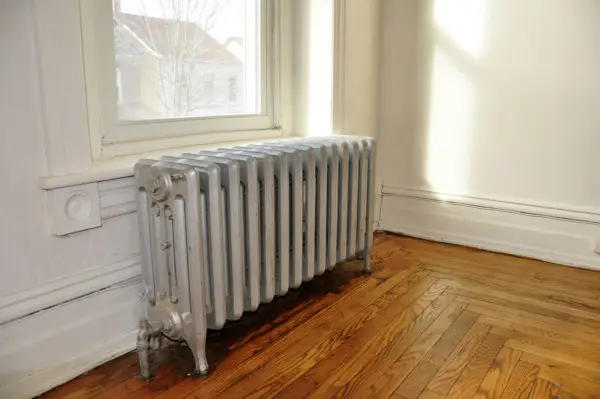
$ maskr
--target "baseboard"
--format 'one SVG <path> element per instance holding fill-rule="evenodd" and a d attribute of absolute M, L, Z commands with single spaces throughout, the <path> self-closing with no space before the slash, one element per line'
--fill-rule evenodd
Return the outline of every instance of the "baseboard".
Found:
<path fill-rule="evenodd" d="M 91 293 L 99 291 L 111 286 L 141 275 L 141 260 L 137 255 L 136 257 L 109 264 L 98 266 L 78 274 L 65 278 L 47 283 L 40 286 L 0 297 L 0 326 L 23 317 Z"/>
<path fill-rule="evenodd" d="M 142 295 L 143 288 L 139 277 L 137 277 L 88 295 L 36 313 L 13 322 L 3 325 L 0 332 L 0 398 L 31 398 L 71 379 L 97 366 L 134 349 L 137 326 L 137 322 L 145 310 Z"/>
<path fill-rule="evenodd" d="M 137 334 L 137 330 L 132 330 L 121 335 L 116 338 L 93 349 L 77 358 L 71 360 L 70 363 L 59 368 L 49 368 L 38 372 L 17 382 L 5 387 L 0 387 L 0 397 L 17 399 L 24 398 L 31 398 L 48 391 L 55 387 L 71 380 L 96 367 L 135 349 L 135 341 Z"/>
<path fill-rule="evenodd" d="M 384 185 L 379 227 L 381 229 L 432 240 L 470 246 L 498 252 L 506 253 L 539 259 L 565 265 L 600 270 L 600 255 L 594 252 L 596 239 L 600 230 L 600 213 L 595 210 L 552 205 L 443 194 L 430 191 L 396 187 Z"/>

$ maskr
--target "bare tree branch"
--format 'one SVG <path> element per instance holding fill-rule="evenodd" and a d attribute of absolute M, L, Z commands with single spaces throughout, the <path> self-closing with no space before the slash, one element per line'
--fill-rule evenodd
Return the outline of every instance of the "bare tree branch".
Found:
<path fill-rule="evenodd" d="M 142 12 L 142 23 L 143 34 L 141 39 L 147 41 L 147 45 L 151 48 L 157 58 L 156 63 L 157 96 L 160 100 L 162 106 L 168 116 L 187 116 L 191 112 L 211 102 L 211 93 L 206 92 L 205 80 L 207 75 L 205 64 L 211 60 L 205 58 L 208 53 L 208 47 L 213 39 L 209 37 L 207 32 L 212 29 L 216 20 L 230 0 L 157 0 L 158 17 L 152 17 L 146 5 L 147 1 L 140 1 Z M 134 49 L 123 48 L 123 50 L 135 54 Z M 116 19 L 116 24 L 128 22 L 122 22 Z"/>

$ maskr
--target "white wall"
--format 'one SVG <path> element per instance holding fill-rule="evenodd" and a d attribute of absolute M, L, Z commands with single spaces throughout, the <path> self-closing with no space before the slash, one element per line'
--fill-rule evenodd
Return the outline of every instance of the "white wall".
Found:
<path fill-rule="evenodd" d="M 588 267 L 600 267 L 600 256 L 593 253 L 600 217 L 600 182 L 595 175 L 600 166 L 600 72 L 600 3 L 594 0 L 427 0 L 383 0 L 382 5 L 382 49 L 380 59 L 380 102 L 379 173 L 384 192 L 381 213 L 381 227 L 436 239 L 458 242 Z"/>
<path fill-rule="evenodd" d="M 45 167 L 41 113 L 39 106 L 35 56 L 33 45 L 33 32 L 28 7 L 19 5 L 14 2 L 3 2 L 0 17 L 0 46 L 2 50 L 2 72 L 0 76 L 0 85 L 2 92 L 0 111 L 0 128 L 2 132 L 3 144 L 0 148 L 0 160 L 9 187 L 0 198 L 2 213 L 2 245 L 3 273 L 8 273 L 7 278 L 0 279 L 0 293 L 7 293 L 28 287 L 43 279 L 44 269 L 39 263 L 39 253 L 49 254 L 49 247 L 44 234 L 45 224 L 43 192 L 37 189 L 37 179 Z M 31 264 L 40 270 L 34 277 L 27 276 L 22 265 Z"/>
<path fill-rule="evenodd" d="M 334 110 L 334 131 L 346 135 L 353 135 L 376 136 L 378 120 L 378 60 L 380 43 L 379 32 L 380 2 L 377 0 L 373 1 L 355 0 L 339 0 L 343 22 L 340 28 L 336 57 L 337 69 L 336 81 L 337 85 L 336 100 L 337 109 Z"/>
<path fill-rule="evenodd" d="M 0 199 L 0 347 L 0 398 L 29 397 L 113 356 L 131 350 L 138 318 L 142 311 L 139 280 L 138 241 L 135 216 L 131 207 L 118 209 L 112 207 L 119 198 L 127 198 L 134 182 L 123 179 L 98 184 L 103 216 L 102 227 L 61 237 L 51 235 L 45 193 L 38 185 L 39 178 L 48 172 L 44 143 L 45 129 L 32 11 L 31 1 L 5 0 L 0 3 L 0 130 L 3 140 L 0 150 L 0 165 L 4 175 L 4 189 Z"/>

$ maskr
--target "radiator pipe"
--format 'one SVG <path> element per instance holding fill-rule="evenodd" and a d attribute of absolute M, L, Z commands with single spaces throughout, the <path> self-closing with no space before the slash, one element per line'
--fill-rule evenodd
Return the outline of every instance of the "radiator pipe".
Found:
<path fill-rule="evenodd" d="M 370 252 L 367 244 L 364 250 L 360 251 L 356 254 L 356 258 L 363 261 L 364 266 L 363 271 L 366 273 L 371 273 L 372 271 L 370 259 Z"/>
<path fill-rule="evenodd" d="M 369 247 L 367 247 L 362 254 L 364 262 L 364 271 L 367 273 L 371 273 L 372 271 L 372 269 L 370 259 L 370 252 L 368 248 Z"/>
<path fill-rule="evenodd" d="M 138 354 L 140 369 L 140 373 L 142 381 L 149 381 L 151 378 L 149 356 L 150 341 L 151 333 L 151 328 L 146 318 L 140 320 L 136 346 Z"/>

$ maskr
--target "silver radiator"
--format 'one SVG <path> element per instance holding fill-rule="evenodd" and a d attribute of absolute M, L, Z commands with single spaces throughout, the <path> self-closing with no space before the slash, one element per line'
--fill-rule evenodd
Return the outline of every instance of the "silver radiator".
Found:
<path fill-rule="evenodd" d="M 135 165 L 135 177 L 138 188 L 138 210 L 142 252 L 143 273 L 148 301 L 147 317 L 141 320 L 137 343 L 142 379 L 150 379 L 149 349 L 158 347 L 162 335 L 175 339 L 184 339 L 193 351 L 197 374 L 205 374 L 208 370 L 205 349 L 207 329 L 221 329 L 226 321 L 239 319 L 245 311 L 254 311 L 262 303 L 267 303 L 334 267 L 338 262 L 356 257 L 364 259 L 365 271 L 370 271 L 369 254 L 372 247 L 374 142 L 371 138 L 338 136 L 329 138 L 298 139 L 188 153 L 176 157 L 166 156 L 158 160 L 142 159 Z"/>

